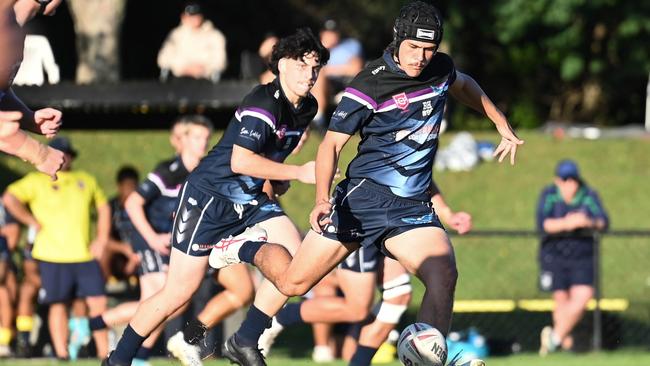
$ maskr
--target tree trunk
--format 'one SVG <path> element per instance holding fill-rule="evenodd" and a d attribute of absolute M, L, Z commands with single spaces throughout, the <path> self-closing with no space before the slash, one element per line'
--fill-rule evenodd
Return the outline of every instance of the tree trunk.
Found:
<path fill-rule="evenodd" d="M 76 35 L 76 44 L 78 59 L 76 78 L 77 83 L 84 84 L 93 83 L 116 82 L 120 80 L 119 49 L 119 43 L 121 27 L 125 11 L 126 0 L 68 0 L 67 2 L 74 24 Z"/>

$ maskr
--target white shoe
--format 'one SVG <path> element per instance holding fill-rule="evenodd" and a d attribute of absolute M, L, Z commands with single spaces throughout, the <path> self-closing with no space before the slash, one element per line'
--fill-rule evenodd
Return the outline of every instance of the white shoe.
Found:
<path fill-rule="evenodd" d="M 334 356 L 332 350 L 329 346 L 318 345 L 314 347 L 312 355 L 312 360 L 316 363 L 326 363 L 334 361 Z"/>
<path fill-rule="evenodd" d="M 542 330 L 540 334 L 540 343 L 539 356 L 545 356 L 549 353 L 553 352 L 557 349 L 557 345 L 553 341 L 553 328 L 549 326 L 545 326 Z"/>
<path fill-rule="evenodd" d="M 264 331 L 260 337 L 258 341 L 258 348 L 260 349 L 263 356 L 267 357 L 270 352 L 270 350 L 274 343 L 278 335 L 283 331 L 284 327 L 277 321 L 276 316 L 272 318 L 271 326 Z"/>
<path fill-rule="evenodd" d="M 170 337 L 167 343 L 167 350 L 176 358 L 180 361 L 183 366 L 203 366 L 200 354 L 200 347 L 196 345 L 191 345 L 184 340 L 183 333 L 180 331 Z"/>
<path fill-rule="evenodd" d="M 244 243 L 248 241 L 257 242 L 267 242 L 267 232 L 257 224 L 248 228 L 242 233 L 234 237 L 231 237 L 220 240 L 211 251 L 209 258 L 209 265 L 213 268 L 220 269 L 233 264 L 240 263 L 241 261 L 238 255 L 239 250 Z"/>
<path fill-rule="evenodd" d="M 7 345 L 0 345 L 0 358 L 7 358 L 11 356 L 12 355 L 10 347 Z"/>

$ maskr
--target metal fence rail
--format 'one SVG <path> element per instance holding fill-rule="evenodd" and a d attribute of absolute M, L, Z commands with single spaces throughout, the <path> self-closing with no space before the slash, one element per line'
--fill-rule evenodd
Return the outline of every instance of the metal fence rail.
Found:
<path fill-rule="evenodd" d="M 650 230 L 644 229 L 633 229 L 629 230 L 613 230 L 603 233 L 585 231 L 582 235 L 594 237 L 594 298 L 588 305 L 587 310 L 592 312 L 591 349 L 596 350 L 603 349 L 603 329 L 608 324 L 603 324 L 603 312 L 611 313 L 624 314 L 630 309 L 631 301 L 625 296 L 617 296 L 613 298 L 603 298 L 602 283 L 603 276 L 602 259 L 603 242 L 607 243 L 607 238 L 650 238 Z M 520 318 L 513 312 L 552 312 L 553 306 L 553 299 L 531 299 L 515 298 L 493 299 L 468 299 L 458 298 L 454 309 L 457 318 L 461 318 L 461 323 L 471 324 L 471 314 L 490 313 L 507 313 L 512 314 L 509 318 Z M 492 240 L 499 237 L 508 238 L 541 238 L 540 232 L 532 230 L 522 230 L 495 229 L 491 230 L 476 230 L 462 236 L 470 240 L 484 238 Z M 647 263 L 650 259 L 650 240 L 646 243 L 642 243 L 644 251 L 635 255 L 636 260 Z M 648 268 L 646 286 L 650 286 L 650 266 L 645 266 Z M 646 338 L 650 335 L 644 332 L 635 336 L 635 338 Z M 650 321 L 645 320 L 644 328 L 650 330 Z M 450 232 L 455 242 L 460 236 Z M 620 263 L 620 268 L 624 268 L 631 263 Z M 617 328 L 618 326 L 610 325 L 610 327 Z M 469 273 L 470 280 L 473 274 Z M 496 326 L 492 324 L 496 328 L 503 325 Z M 640 305 L 645 307 L 645 303 Z M 490 323 L 486 327 L 491 327 Z"/>

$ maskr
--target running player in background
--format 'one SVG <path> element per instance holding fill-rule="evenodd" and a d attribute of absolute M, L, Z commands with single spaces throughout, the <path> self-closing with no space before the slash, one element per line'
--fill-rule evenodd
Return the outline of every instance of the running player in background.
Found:
<path fill-rule="evenodd" d="M 181 187 L 190 173 L 195 169 L 206 152 L 212 129 L 212 123 L 206 117 L 195 115 L 182 117 L 174 124 L 184 126 L 177 129 L 181 134 L 176 147 L 181 149 L 174 158 L 161 162 L 126 200 L 124 206 L 132 225 L 128 232 L 126 222 L 121 228 L 124 234 L 130 236 L 127 240 L 140 258 L 138 272 L 140 287 L 140 302 L 144 301 L 160 290 L 165 282 L 169 260 L 169 244 L 177 198 Z M 105 329 L 110 326 L 127 323 L 136 312 L 139 302 L 134 301 L 121 304 L 90 320 L 91 330 Z M 151 350 L 163 329 L 162 325 L 155 330 L 138 351 L 133 364 L 138 365 L 147 364 Z"/>
<path fill-rule="evenodd" d="M 104 361 L 103 365 L 129 365 L 142 341 L 161 323 L 188 302 L 201 283 L 208 263 L 208 256 L 212 248 L 227 246 L 232 239 L 229 235 L 237 235 L 247 227 L 258 223 L 267 230 L 271 239 L 287 246 L 274 247 L 288 259 L 301 241 L 298 231 L 277 203 L 271 200 L 263 190 L 266 180 L 275 181 L 298 180 L 305 183 L 314 183 L 314 161 L 299 166 L 282 163 L 299 143 L 302 135 L 317 111 L 316 101 L 310 93 L 321 66 L 327 62 L 329 53 L 309 29 L 299 29 L 293 34 L 280 40 L 272 52 L 272 71 L 278 76 L 273 82 L 258 86 L 247 95 L 236 111 L 222 138 L 187 180 L 178 203 L 169 273 L 164 288 L 141 305 L 109 358 Z M 271 284 L 264 281 L 258 289 L 255 300 L 248 313 L 251 319 L 264 312 L 277 312 L 288 299 Z M 194 330 L 186 333 L 202 336 L 208 324 L 195 323 Z M 256 338 L 250 346 L 257 346 Z M 228 358 L 236 357 L 225 353 Z"/>
<path fill-rule="evenodd" d="M 431 177 L 442 113 L 448 93 L 489 118 L 495 125 L 502 138 L 495 152 L 501 162 L 509 153 L 513 165 L 517 147 L 524 142 L 516 137 L 506 118 L 471 77 L 456 70 L 451 57 L 437 50 L 442 38 L 442 21 L 437 8 L 417 0 L 402 7 L 394 26 L 394 39 L 382 57 L 370 63 L 350 84 L 331 120 L 329 130 L 319 148 L 316 167 L 316 205 L 310 215 L 311 230 L 301 244 L 293 260 L 276 245 L 267 243 L 262 229 L 254 227 L 231 241 L 230 245 L 213 249 L 210 256 L 210 266 L 221 268 L 241 261 L 254 264 L 286 296 L 302 295 L 351 253 L 360 248 L 375 247 L 386 255 L 396 259 L 411 273 L 418 277 L 426 288 L 417 319 L 438 329 L 446 336 L 450 328 L 457 271 L 452 246 L 431 204 Z M 256 343 L 273 313 L 263 313 L 245 321 L 239 331 L 226 341 L 226 348 L 238 356 L 235 361 L 245 365 L 265 365 Z M 362 136 L 357 155 L 348 166 L 347 179 L 338 184 L 330 201 L 330 191 L 341 149 L 358 130 Z M 367 365 L 377 349 L 360 346 L 350 364 Z M 256 342 L 251 346 L 243 345 L 240 339 Z"/>
<path fill-rule="evenodd" d="M 49 138 L 54 137 L 61 125 L 61 112 L 52 108 L 44 108 L 34 112 L 25 105 L 12 91 L 11 86 L 22 61 L 25 32 L 21 27 L 28 21 L 38 14 L 53 15 L 62 0 L 0 0 L 0 57 L 0 150 L 18 157 L 33 164 L 38 170 L 56 179 L 56 172 L 61 169 L 64 157 L 63 153 L 37 141 L 24 131 L 29 131 L 44 135 Z"/>

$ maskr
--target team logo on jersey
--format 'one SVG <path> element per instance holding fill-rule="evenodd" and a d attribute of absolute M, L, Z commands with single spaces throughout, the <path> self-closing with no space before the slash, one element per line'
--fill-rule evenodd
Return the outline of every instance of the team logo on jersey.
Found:
<path fill-rule="evenodd" d="M 278 139 L 282 139 L 285 137 L 287 130 L 287 125 L 282 125 L 276 130 L 276 134 L 278 138 Z"/>
<path fill-rule="evenodd" d="M 240 130 L 240 136 L 248 137 L 253 138 L 257 140 L 260 140 L 261 136 L 261 133 L 258 132 L 253 130 L 249 130 L 244 127 L 243 126 Z"/>
<path fill-rule="evenodd" d="M 277 91 L 276 89 L 276 92 L 274 94 L 274 98 L 277 99 L 278 99 L 280 94 L 278 89 Z"/>
<path fill-rule="evenodd" d="M 385 70 L 385 66 L 383 65 L 380 66 L 371 71 L 371 74 L 374 75 L 378 74 L 380 71 Z"/>
<path fill-rule="evenodd" d="M 432 103 L 429 99 L 429 101 L 424 101 L 423 104 L 422 116 L 425 117 L 427 117 L 433 112 Z"/>
<path fill-rule="evenodd" d="M 409 100 L 405 92 L 392 96 L 392 99 L 395 101 L 396 105 L 399 109 L 406 110 L 409 104 Z"/>

